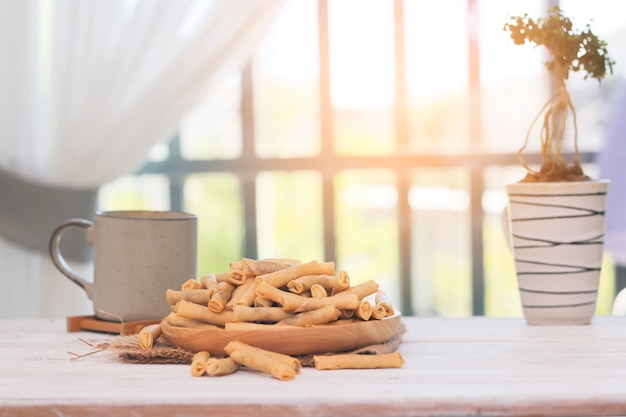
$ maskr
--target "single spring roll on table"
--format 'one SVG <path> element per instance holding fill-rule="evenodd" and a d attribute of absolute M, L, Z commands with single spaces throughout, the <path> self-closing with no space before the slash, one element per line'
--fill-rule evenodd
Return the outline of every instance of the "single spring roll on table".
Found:
<path fill-rule="evenodd" d="M 268 374 L 277 379 L 282 380 L 291 380 L 295 378 L 296 372 L 289 366 L 274 359 L 269 356 L 260 353 L 252 349 L 244 349 L 242 350 L 237 350 L 230 354 L 230 358 L 234 361 L 249 368 Z"/>
<path fill-rule="evenodd" d="M 204 375 L 206 371 L 207 362 L 210 357 L 210 353 L 206 351 L 202 351 L 195 353 L 192 359 L 191 370 L 191 376 L 198 377 Z"/>
<path fill-rule="evenodd" d="M 296 358 L 248 345 L 238 341 L 231 341 L 224 347 L 225 352 L 229 354 L 230 358 L 236 362 L 249 368 L 266 373 L 279 380 L 291 380 L 300 372 L 301 364 Z"/>
<path fill-rule="evenodd" d="M 321 370 L 346 369 L 365 369 L 388 368 L 399 368 L 406 363 L 399 352 L 394 352 L 387 354 L 348 354 L 326 355 L 314 355 L 313 358 L 316 369 Z"/>
<path fill-rule="evenodd" d="M 206 367 L 205 371 L 207 375 L 214 376 L 221 376 L 228 375 L 233 373 L 239 368 L 239 364 L 233 360 L 229 357 L 224 358 L 209 358 L 206 363 Z"/>
<path fill-rule="evenodd" d="M 296 358 L 283 354 L 252 346 L 242 342 L 236 340 L 230 342 L 225 346 L 224 351 L 230 355 L 236 351 L 246 350 L 250 349 L 267 356 L 292 368 L 296 373 L 300 373 L 301 367 L 301 362 Z"/>

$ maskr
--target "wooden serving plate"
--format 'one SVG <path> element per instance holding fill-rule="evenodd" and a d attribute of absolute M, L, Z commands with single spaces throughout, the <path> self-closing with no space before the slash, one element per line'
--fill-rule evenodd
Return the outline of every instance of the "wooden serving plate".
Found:
<path fill-rule="evenodd" d="M 380 320 L 356 321 L 344 324 L 333 324 L 304 327 L 267 325 L 260 329 L 235 330 L 215 329 L 196 329 L 172 326 L 163 321 L 161 327 L 163 337 L 171 344 L 194 352 L 205 351 L 217 356 L 225 356 L 224 348 L 230 341 L 237 340 L 257 347 L 276 352 L 291 355 L 302 355 L 348 351 L 375 344 L 383 343 L 390 339 L 396 332 L 401 322 L 401 315 L 397 314 Z"/>

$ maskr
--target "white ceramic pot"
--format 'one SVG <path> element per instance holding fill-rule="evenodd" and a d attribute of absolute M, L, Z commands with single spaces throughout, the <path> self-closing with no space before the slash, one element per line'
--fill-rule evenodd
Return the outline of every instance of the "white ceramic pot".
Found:
<path fill-rule="evenodd" d="M 518 283 L 524 315 L 528 324 L 538 325 L 589 324 L 595 313 L 604 246 L 606 198 L 610 181 L 598 181 L 543 183 L 514 183 L 506 186 L 509 199 L 508 212 L 510 242 L 513 250 Z"/>

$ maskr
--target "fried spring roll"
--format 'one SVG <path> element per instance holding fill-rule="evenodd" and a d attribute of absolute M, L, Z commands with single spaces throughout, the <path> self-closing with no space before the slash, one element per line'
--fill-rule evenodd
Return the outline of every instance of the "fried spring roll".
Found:
<path fill-rule="evenodd" d="M 350 284 L 350 280 L 347 272 L 343 270 L 334 275 L 320 274 L 303 276 L 291 281 L 287 284 L 288 290 L 296 294 L 300 294 L 310 289 L 314 284 L 318 284 L 324 287 L 329 294 L 331 295 L 349 288 Z"/>
<path fill-rule="evenodd" d="M 274 287 L 263 280 L 257 280 L 257 297 L 271 300 L 283 306 L 284 311 L 299 313 L 317 309 L 328 305 L 332 305 L 339 309 L 356 309 L 359 303 L 359 299 L 356 294 L 341 292 L 334 296 L 321 298 L 306 298 L 289 292 L 283 291 Z"/>
<path fill-rule="evenodd" d="M 218 283 L 215 274 L 206 274 L 202 276 L 201 275 L 200 282 L 203 288 L 208 289 L 215 289 Z"/>
<path fill-rule="evenodd" d="M 215 278 L 218 283 L 221 282 L 229 282 L 228 275 L 229 275 L 229 271 L 225 271 L 220 273 L 214 274 Z"/>
<path fill-rule="evenodd" d="M 252 350 L 269 357 L 288 366 L 292 369 L 299 374 L 302 366 L 300 361 L 296 358 L 283 354 L 271 351 L 257 347 L 249 345 L 239 341 L 235 340 L 230 342 L 225 346 L 224 350 L 227 354 L 231 355 L 236 351 L 248 350 Z"/>
<path fill-rule="evenodd" d="M 387 354 L 377 354 L 373 355 L 365 354 L 349 354 L 327 355 L 314 355 L 313 358 L 316 369 L 321 370 L 346 369 L 365 369 L 388 368 L 399 368 L 406 363 L 399 352 L 395 352 Z"/>
<path fill-rule="evenodd" d="M 270 285 L 279 288 L 286 287 L 289 282 L 304 275 L 325 274 L 334 274 L 334 262 L 319 262 L 314 260 L 309 262 L 296 265 L 274 272 L 257 276 L 257 284 L 261 279 Z"/>
<path fill-rule="evenodd" d="M 235 285 L 242 285 L 245 281 L 247 277 L 247 276 L 244 271 L 237 269 L 231 269 L 228 273 L 228 281 L 231 283 Z"/>
<path fill-rule="evenodd" d="M 230 298 L 235 287 L 235 285 L 227 281 L 223 281 L 218 283 L 216 290 L 211 297 L 208 303 L 208 308 L 215 313 L 219 313 L 223 311 L 226 304 Z"/>
<path fill-rule="evenodd" d="M 277 322 L 293 316 L 295 314 L 287 312 L 281 307 L 251 307 L 240 305 L 235 305 L 233 309 L 233 322 L 252 322 L 275 323 Z"/>
<path fill-rule="evenodd" d="M 257 295 L 255 298 L 253 306 L 256 307 L 270 307 L 274 306 L 274 302 L 271 300 L 260 297 Z"/>
<path fill-rule="evenodd" d="M 341 270 L 335 275 L 336 283 L 335 288 L 337 292 L 342 291 L 350 287 L 350 278 L 346 270 Z"/>
<path fill-rule="evenodd" d="M 325 324 L 337 320 L 341 313 L 341 311 L 332 305 L 328 305 L 318 309 L 297 314 L 276 323 L 276 325 L 290 325 L 304 327 L 314 325 Z"/>
<path fill-rule="evenodd" d="M 330 290 L 335 286 L 336 282 L 335 276 L 331 275 L 321 274 L 315 274 L 311 275 L 305 275 L 297 278 L 287 283 L 288 290 L 296 294 L 300 294 L 310 289 L 314 284 L 318 284 L 324 287 L 325 289 Z"/>
<path fill-rule="evenodd" d="M 353 316 L 354 318 L 355 310 L 352 309 L 350 310 L 343 309 L 341 311 L 340 320 L 351 319 Z"/>
<path fill-rule="evenodd" d="M 386 302 L 382 301 L 377 304 L 384 308 L 386 312 L 386 317 L 392 316 L 395 314 L 395 310 L 392 305 Z"/>
<path fill-rule="evenodd" d="M 139 333 L 137 338 L 139 346 L 144 350 L 148 350 L 152 349 L 154 341 L 158 339 L 161 335 L 161 329 L 160 324 L 154 324 L 143 327 Z"/>
<path fill-rule="evenodd" d="M 198 281 L 192 278 L 188 280 L 182 284 L 181 289 L 182 291 L 187 290 L 198 289 L 202 288 L 202 284 Z"/>
<path fill-rule="evenodd" d="M 244 281 L 244 283 L 236 287 L 233 291 L 229 300 L 225 305 L 225 309 L 232 311 L 235 305 L 252 306 L 256 297 L 256 281 L 251 276 Z"/>
<path fill-rule="evenodd" d="M 378 290 L 375 296 L 375 303 L 381 305 L 385 308 L 386 312 L 386 316 L 391 316 L 395 314 L 395 311 L 390 300 L 390 299 L 386 293 L 381 290 Z"/>
<path fill-rule="evenodd" d="M 227 356 L 226 358 L 208 358 L 206 365 L 206 374 L 212 376 L 221 376 L 228 375 L 233 373 L 239 368 L 239 364 Z"/>
<path fill-rule="evenodd" d="M 369 280 L 357 285 L 352 286 L 340 292 L 339 294 L 349 293 L 356 294 L 360 300 L 369 295 L 376 293 L 379 289 L 379 285 L 373 280 Z"/>
<path fill-rule="evenodd" d="M 164 320 L 166 323 L 172 326 L 179 327 L 191 328 L 202 329 L 218 329 L 221 328 L 215 325 L 202 322 L 189 318 L 180 316 L 172 311 Z"/>
<path fill-rule="evenodd" d="M 231 270 L 239 270 L 244 277 L 253 277 L 278 271 L 301 263 L 300 260 L 283 258 L 272 258 L 257 260 L 246 258 L 242 258 L 242 260 L 238 262 L 232 262 L 230 265 Z"/>
<path fill-rule="evenodd" d="M 365 321 L 369 320 L 372 315 L 373 308 L 369 301 L 361 301 L 358 306 L 356 310 L 354 311 L 354 315 L 358 318 Z"/>
<path fill-rule="evenodd" d="M 166 299 L 170 305 L 175 305 L 178 301 L 183 300 L 191 302 L 198 304 L 207 305 L 212 295 L 213 291 L 208 289 L 201 288 L 199 289 L 192 289 L 177 291 L 170 289 L 166 290 Z"/>
<path fill-rule="evenodd" d="M 372 307 L 372 311 L 371 318 L 374 319 L 379 320 L 383 318 L 387 317 L 387 311 L 385 307 L 379 303 L 380 304 L 377 304 Z"/>
<path fill-rule="evenodd" d="M 205 323 L 211 324 L 222 327 L 227 323 L 232 321 L 232 312 L 224 311 L 217 313 L 204 306 L 181 300 L 177 305 L 177 310 L 176 314 L 180 316 L 196 320 Z"/>
<path fill-rule="evenodd" d="M 206 372 L 207 361 L 208 361 L 210 357 L 210 353 L 205 351 L 201 351 L 196 353 L 195 353 L 192 359 L 191 370 L 191 375 L 195 377 L 203 376 Z"/>
<path fill-rule="evenodd" d="M 327 291 L 322 285 L 318 284 L 314 284 L 310 289 L 311 297 L 316 298 L 323 298 L 328 296 L 328 292 Z"/>
<path fill-rule="evenodd" d="M 268 374 L 275 378 L 283 381 L 287 380 L 291 380 L 295 378 L 296 372 L 289 366 L 274 359 L 269 356 L 260 353 L 252 349 L 245 349 L 241 350 L 237 350 L 230 354 L 230 358 L 234 361 L 249 368 Z"/>

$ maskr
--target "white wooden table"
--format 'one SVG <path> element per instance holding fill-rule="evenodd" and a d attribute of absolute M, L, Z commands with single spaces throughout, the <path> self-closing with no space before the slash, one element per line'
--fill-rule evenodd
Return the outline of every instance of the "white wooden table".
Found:
<path fill-rule="evenodd" d="M 192 377 L 187 365 L 138 365 L 123 363 L 109 353 L 100 353 L 75 360 L 66 352 L 86 353 L 92 350 L 78 338 L 94 343 L 112 339 L 111 335 L 84 332 L 67 334 L 64 320 L 0 320 L 0 416 L 88 416 L 163 416 L 174 415 L 197 416 L 340 416 L 499 415 L 626 415 L 626 318 L 596 317 L 592 325 L 565 327 L 530 327 L 521 319 L 469 318 L 409 318 L 403 318 L 408 330 L 399 349 L 407 363 L 399 369 L 323 371 L 307 368 L 292 381 L 279 381 L 264 375 L 245 371 L 223 377 Z"/>

